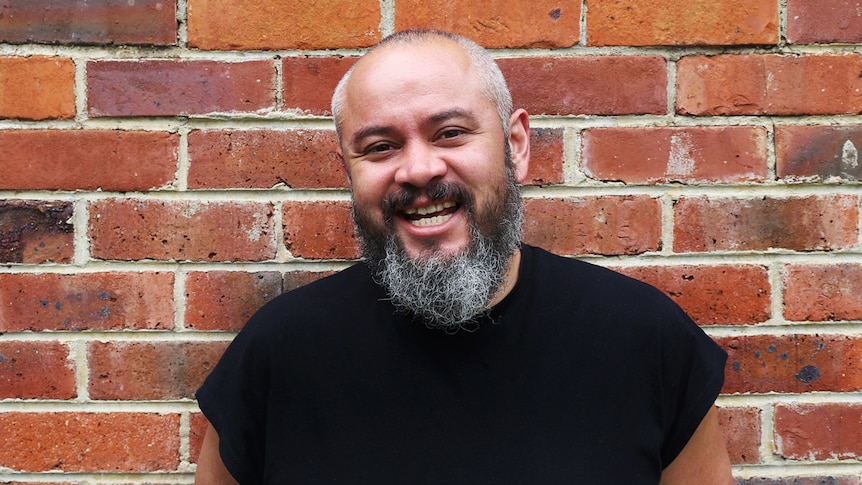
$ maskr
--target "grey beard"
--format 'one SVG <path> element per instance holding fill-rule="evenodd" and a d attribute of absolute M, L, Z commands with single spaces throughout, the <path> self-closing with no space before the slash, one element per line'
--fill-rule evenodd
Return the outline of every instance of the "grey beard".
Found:
<path fill-rule="evenodd" d="M 465 205 L 471 217 L 471 241 L 465 250 L 453 256 L 435 255 L 413 259 L 409 257 L 392 230 L 391 218 L 387 217 L 387 234 L 362 224 L 364 219 L 354 210 L 354 216 L 366 261 L 371 268 L 374 279 L 386 289 L 393 304 L 398 310 L 412 315 L 428 327 L 453 333 L 461 329 L 472 331 L 478 327 L 478 318 L 489 309 L 490 303 L 503 284 L 512 256 L 520 245 L 523 221 L 523 204 L 510 167 L 504 189 L 506 193 L 496 207 L 485 207 L 485 221 L 476 221 L 470 200 Z M 482 234 L 480 227 L 491 228 L 489 235 Z"/>

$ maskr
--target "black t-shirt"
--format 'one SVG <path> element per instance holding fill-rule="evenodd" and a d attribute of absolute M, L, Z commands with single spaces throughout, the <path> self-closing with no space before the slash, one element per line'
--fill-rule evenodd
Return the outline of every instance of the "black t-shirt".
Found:
<path fill-rule="evenodd" d="M 676 306 L 656 289 L 603 268 L 524 246 L 519 278 L 514 290 L 484 318 L 478 330 L 450 335 L 427 328 L 395 310 L 363 264 L 285 294 L 266 305 L 248 322 L 197 394 L 200 407 L 219 434 L 221 458 L 239 483 L 520 483 L 657 484 L 662 470 L 680 453 L 721 390 L 726 354 Z"/>

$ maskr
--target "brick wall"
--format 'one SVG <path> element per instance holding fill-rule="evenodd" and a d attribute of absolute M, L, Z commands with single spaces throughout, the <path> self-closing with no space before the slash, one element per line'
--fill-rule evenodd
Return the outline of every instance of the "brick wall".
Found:
<path fill-rule="evenodd" d="M 739 484 L 858 484 L 862 483 L 862 249 L 860 234 L 862 119 L 862 2 L 847 0 L 575 0 L 571 1 L 361 0 L 298 1 L 183 0 L 10 0 L 0 3 L 0 483 L 190 483 L 205 423 L 193 400 L 193 392 L 250 313 L 276 294 L 347 266 L 358 255 L 349 220 L 345 173 L 336 159 L 328 102 L 334 84 L 362 50 L 396 28 L 437 27 L 468 35 L 493 50 L 510 82 L 516 104 L 533 113 L 533 161 L 527 195 L 527 242 L 606 265 L 659 286 L 683 306 L 730 354 L 720 412 Z"/>

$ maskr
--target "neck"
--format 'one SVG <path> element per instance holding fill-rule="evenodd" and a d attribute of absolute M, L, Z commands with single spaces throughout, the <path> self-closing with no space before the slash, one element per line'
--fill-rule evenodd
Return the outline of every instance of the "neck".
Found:
<path fill-rule="evenodd" d="M 492 307 L 496 305 L 506 297 L 513 289 L 518 279 L 520 267 L 521 253 L 520 247 L 519 249 L 518 247 L 510 258 L 504 279 L 501 286 L 492 299 L 489 306 Z"/>

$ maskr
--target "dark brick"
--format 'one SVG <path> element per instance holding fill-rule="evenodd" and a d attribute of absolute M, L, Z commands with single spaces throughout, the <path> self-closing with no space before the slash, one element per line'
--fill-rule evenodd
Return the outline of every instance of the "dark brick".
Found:
<path fill-rule="evenodd" d="M 61 263 L 71 263 L 74 251 L 73 242 L 74 236 L 73 232 L 74 228 L 70 221 L 73 211 L 71 202 L 24 201 L 9 200 L 0 202 L 0 263 L 11 263 L 39 264 L 48 262 Z"/>
<path fill-rule="evenodd" d="M 778 177 L 791 181 L 798 180 L 813 180 L 827 181 L 834 178 L 840 181 L 862 181 L 862 165 L 858 151 L 862 148 L 862 127 L 856 126 L 777 126 L 775 132 L 775 146 L 777 162 L 776 172 Z"/>

